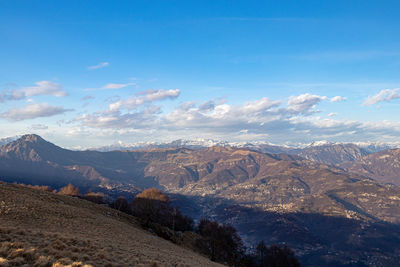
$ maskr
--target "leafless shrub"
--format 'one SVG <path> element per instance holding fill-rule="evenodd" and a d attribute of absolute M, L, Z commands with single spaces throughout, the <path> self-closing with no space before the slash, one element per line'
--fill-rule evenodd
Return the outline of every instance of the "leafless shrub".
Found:
<path fill-rule="evenodd" d="M 71 184 L 68 184 L 68 185 L 60 189 L 58 193 L 62 195 L 75 196 L 80 196 L 79 188 L 78 188 Z"/>
<path fill-rule="evenodd" d="M 169 202 L 169 197 L 162 192 L 161 190 L 154 188 L 149 188 L 151 189 L 147 189 L 140 193 L 135 197 L 138 199 L 145 199 L 154 200 L 162 202 Z"/>

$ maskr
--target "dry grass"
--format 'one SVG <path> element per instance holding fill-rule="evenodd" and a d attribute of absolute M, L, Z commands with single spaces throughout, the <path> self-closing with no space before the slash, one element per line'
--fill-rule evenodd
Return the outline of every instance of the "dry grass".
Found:
<path fill-rule="evenodd" d="M 188 249 L 176 245 L 151 234 L 141 229 L 132 217 L 109 208 L 79 199 L 11 184 L 0 183 L 0 267 L 23 266 L 49 267 L 82 266 L 141 266 L 145 267 L 152 266 L 156 267 L 167 266 L 220 266 Z"/>

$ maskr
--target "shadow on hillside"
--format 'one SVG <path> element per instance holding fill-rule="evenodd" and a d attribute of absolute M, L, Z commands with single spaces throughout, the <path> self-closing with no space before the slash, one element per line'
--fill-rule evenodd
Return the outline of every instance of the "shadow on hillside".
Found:
<path fill-rule="evenodd" d="M 46 185 L 56 189 L 71 183 L 83 189 L 94 189 L 104 182 L 107 183 L 108 177 L 113 177 L 116 183 L 126 184 L 130 181 L 135 181 L 135 186 L 143 188 L 155 187 L 159 186 L 153 177 L 146 177 L 144 171 L 146 163 L 138 161 L 132 153 L 114 152 L 103 152 L 105 153 L 90 151 L 77 152 L 73 151 L 63 150 L 61 152 L 66 154 L 64 160 L 60 154 L 60 151 L 56 150 L 51 155 L 55 154 L 51 161 L 42 160 L 38 161 L 28 160 L 23 160 L 12 156 L 6 157 L 2 157 L 0 163 L 0 178 L 5 181 L 37 185 Z"/>
<path fill-rule="evenodd" d="M 179 207 L 183 214 L 188 215 L 197 220 L 203 217 L 208 217 L 223 223 L 229 223 L 237 229 L 248 247 L 253 245 L 262 240 L 269 244 L 287 244 L 294 250 L 304 266 L 397 266 L 400 261 L 400 225 L 392 224 L 380 221 L 363 221 L 341 217 L 328 216 L 312 213 L 290 213 L 268 212 L 257 209 L 240 206 L 233 201 L 228 201 L 223 199 L 193 196 L 172 195 L 171 198 L 174 204 Z"/>

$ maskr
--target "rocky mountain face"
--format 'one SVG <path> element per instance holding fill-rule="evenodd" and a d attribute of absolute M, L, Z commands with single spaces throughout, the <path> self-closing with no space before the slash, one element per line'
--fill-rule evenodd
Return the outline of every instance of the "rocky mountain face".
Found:
<path fill-rule="evenodd" d="M 369 153 L 368 151 L 353 144 L 328 144 L 324 145 L 316 146 L 311 146 L 301 149 L 291 151 L 289 152 L 305 158 L 309 160 L 325 164 L 336 165 L 346 161 L 355 161 L 360 159 L 364 156 L 368 155 Z"/>
<path fill-rule="evenodd" d="M 296 155 L 263 153 L 243 148 L 222 147 L 218 146 L 195 150 L 184 148 L 156 149 L 137 151 L 117 151 L 107 152 L 85 151 L 72 151 L 60 148 L 34 135 L 27 135 L 0 148 L 0 175 L 4 180 L 46 185 L 61 186 L 71 182 L 82 188 L 106 191 L 113 195 L 135 193 L 143 188 L 158 187 L 167 192 L 184 213 L 195 218 L 210 217 L 224 223 L 230 223 L 237 227 L 249 246 L 263 239 L 269 244 L 286 242 L 293 248 L 307 266 L 384 266 L 400 261 L 400 188 L 392 185 L 381 184 L 363 175 L 345 171 L 343 166 L 339 167 L 318 163 L 316 159 L 323 159 L 324 152 L 314 152 L 314 162 Z M 338 155 L 345 149 L 347 157 L 336 156 L 331 160 L 347 159 L 358 160 L 360 154 L 365 153 L 355 148 L 339 147 L 332 149 Z M 331 148 L 326 148 L 327 153 L 333 153 Z"/>
<path fill-rule="evenodd" d="M 391 183 L 395 185 L 400 186 L 400 149 L 392 149 L 383 151 L 367 155 L 355 161 L 342 163 L 340 166 L 347 171 L 357 173 L 374 179 L 382 183 Z"/>

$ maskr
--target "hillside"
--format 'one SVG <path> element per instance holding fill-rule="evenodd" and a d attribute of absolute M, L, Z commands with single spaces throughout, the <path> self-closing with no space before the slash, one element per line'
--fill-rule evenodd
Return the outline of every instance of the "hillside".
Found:
<path fill-rule="evenodd" d="M 391 183 L 395 185 L 400 186 L 400 149 L 390 149 L 365 156 L 356 161 L 350 162 L 345 162 L 339 165 L 347 171 L 357 173 L 374 179 L 382 183 Z"/>
<path fill-rule="evenodd" d="M 306 159 L 325 164 L 335 165 L 347 161 L 353 161 L 357 160 L 366 155 L 369 154 L 367 151 L 353 144 L 324 144 L 326 145 L 311 146 L 301 149 L 297 149 L 290 152 Z"/>
<path fill-rule="evenodd" d="M 113 266 L 221 266 L 189 250 L 162 239 L 143 230 L 136 224 L 134 218 L 103 206 L 83 200 L 28 188 L 21 186 L 0 182 L 0 266 L 42 266 L 51 266 L 51 262 L 59 264 L 54 266 Z"/>

